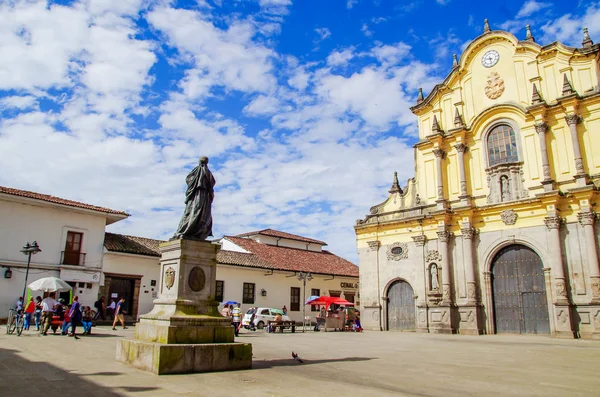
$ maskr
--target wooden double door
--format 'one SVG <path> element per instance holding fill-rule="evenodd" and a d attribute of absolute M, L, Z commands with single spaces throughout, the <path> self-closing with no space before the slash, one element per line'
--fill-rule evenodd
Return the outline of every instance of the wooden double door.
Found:
<path fill-rule="evenodd" d="M 395 281 L 389 288 L 387 295 L 387 330 L 412 331 L 416 330 L 415 302 L 413 289 L 410 284 L 402 280 Z"/>
<path fill-rule="evenodd" d="M 493 260 L 492 267 L 492 284 L 496 333 L 543 334 L 550 334 L 548 307 L 542 261 L 534 251 L 525 246 L 516 244 L 505 247 L 497 253 Z"/>

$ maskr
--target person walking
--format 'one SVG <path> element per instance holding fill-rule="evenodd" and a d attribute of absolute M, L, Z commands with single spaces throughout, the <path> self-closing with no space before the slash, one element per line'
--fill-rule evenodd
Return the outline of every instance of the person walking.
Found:
<path fill-rule="evenodd" d="M 111 303 L 110 304 L 106 309 L 106 311 L 108 316 L 113 316 L 113 320 L 115 317 L 116 304 L 114 299 L 111 299 Z"/>
<path fill-rule="evenodd" d="M 54 299 L 55 293 L 51 292 L 49 296 L 45 298 L 41 301 L 42 309 L 42 313 L 43 325 L 42 334 L 47 336 L 47 332 L 50 327 L 52 319 L 54 307 L 60 304 Z"/>
<path fill-rule="evenodd" d="M 123 329 L 128 329 L 125 325 L 124 315 L 126 312 L 124 309 L 125 298 L 123 296 L 117 304 L 114 313 L 114 317 L 112 330 L 116 330 L 116 324 L 118 320 L 121 324 Z"/>
<path fill-rule="evenodd" d="M 94 315 L 93 319 L 96 320 L 100 317 L 103 320 L 107 319 L 106 318 L 106 313 L 105 315 L 106 310 L 105 297 L 103 296 L 93 304 L 96 310 L 96 314 Z"/>
<path fill-rule="evenodd" d="M 239 336 L 239 331 L 241 323 L 241 305 L 239 302 L 236 307 L 233 308 L 232 312 L 232 316 L 234 329 L 234 333 L 235 337 Z"/>
<path fill-rule="evenodd" d="M 81 323 L 82 315 L 81 305 L 80 305 L 78 296 L 73 297 L 73 303 L 69 312 L 69 315 L 71 319 L 71 332 L 68 336 L 76 336 L 76 327 Z"/>
<path fill-rule="evenodd" d="M 36 309 L 36 305 L 32 296 L 25 309 L 24 330 L 29 330 L 31 322 L 32 317 Z"/>

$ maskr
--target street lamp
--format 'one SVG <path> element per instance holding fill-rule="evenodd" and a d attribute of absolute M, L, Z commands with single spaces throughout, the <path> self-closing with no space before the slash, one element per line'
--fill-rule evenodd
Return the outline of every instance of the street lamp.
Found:
<path fill-rule="evenodd" d="M 27 286 L 28 274 L 31 260 L 31 256 L 42 251 L 35 240 L 31 246 L 28 241 L 20 252 L 28 256 L 28 260 L 27 265 L 25 279 L 23 294 L 23 302 L 24 308 L 27 303 L 26 290 Z"/>
<path fill-rule="evenodd" d="M 310 282 L 313 278 L 312 274 L 309 272 L 307 273 L 299 272 L 297 277 L 299 281 L 303 281 L 303 302 L 305 302 L 302 307 L 303 307 L 303 332 L 305 332 L 305 325 L 306 319 L 305 315 L 306 301 L 305 303 L 306 295 L 305 297 L 306 282 L 308 281 Z"/>

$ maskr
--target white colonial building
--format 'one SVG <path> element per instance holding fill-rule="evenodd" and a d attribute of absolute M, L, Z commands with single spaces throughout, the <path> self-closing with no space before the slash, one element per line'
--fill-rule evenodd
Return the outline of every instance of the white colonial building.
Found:
<path fill-rule="evenodd" d="M 241 303 L 244 311 L 251 307 L 288 308 L 288 314 L 293 320 L 302 321 L 303 315 L 314 317 L 314 308 L 302 304 L 307 296 L 316 295 L 340 296 L 358 305 L 358 266 L 323 249 L 325 242 L 270 229 L 234 236 L 226 236 L 218 241 L 222 247 L 217 256 L 216 299 L 221 302 L 234 301 Z M 152 301 L 157 295 L 160 272 L 159 260 L 160 256 L 159 244 L 163 241 L 117 234 L 105 233 L 104 282 L 99 291 L 109 302 L 112 296 L 131 296 L 130 314 L 135 317 L 148 312 L 152 306 Z M 311 273 L 306 282 L 297 278 L 300 273 L 305 276 Z"/>
<path fill-rule="evenodd" d="M 6 318 L 9 308 L 14 307 L 18 297 L 23 294 L 28 257 L 20 252 L 24 245 L 36 241 L 41 249 L 39 253 L 32 255 L 28 279 L 28 284 L 40 278 L 51 276 L 59 277 L 74 286 L 74 293 L 79 295 L 83 305 L 92 305 L 97 298 L 100 285 L 102 281 L 103 245 L 106 226 L 128 217 L 128 213 L 42 194 L 4 187 L 0 188 L 0 318 Z M 41 293 L 33 291 L 34 296 Z"/>

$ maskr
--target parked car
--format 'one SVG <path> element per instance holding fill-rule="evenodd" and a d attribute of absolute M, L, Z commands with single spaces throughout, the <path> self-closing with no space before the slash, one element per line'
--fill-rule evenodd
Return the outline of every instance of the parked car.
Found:
<path fill-rule="evenodd" d="M 274 321 L 277 314 L 282 314 L 281 309 L 267 308 L 250 308 L 245 314 L 242 320 L 242 326 L 247 329 L 251 329 L 255 328 L 262 329 L 268 325 L 268 321 Z M 288 321 L 292 321 L 287 315 L 283 315 L 281 320 Z"/>

